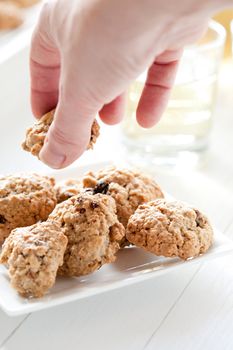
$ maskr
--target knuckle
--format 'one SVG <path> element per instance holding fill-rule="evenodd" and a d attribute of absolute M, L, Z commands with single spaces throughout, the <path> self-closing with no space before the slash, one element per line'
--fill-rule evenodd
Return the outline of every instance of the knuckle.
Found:
<path fill-rule="evenodd" d="M 56 127 L 51 128 L 50 138 L 51 140 L 51 137 L 54 142 L 63 146 L 64 145 L 72 147 L 75 147 L 77 144 L 74 138 L 73 140 L 65 128 L 64 130 L 58 126 L 54 126 Z"/>
<path fill-rule="evenodd" d="M 53 11 L 52 3 L 46 2 L 43 6 L 41 10 L 37 26 L 36 27 L 32 38 L 32 42 L 37 41 L 43 48 L 50 49 L 48 48 L 54 49 L 55 47 L 53 34 L 52 33 L 51 18 Z"/>
<path fill-rule="evenodd" d="M 42 30 L 43 29 L 45 24 L 47 25 L 48 21 L 48 19 L 50 11 L 50 7 L 48 2 L 46 2 L 42 7 L 39 18 L 38 26 L 36 27 Z"/>
<path fill-rule="evenodd" d="M 74 86 L 71 84 L 67 82 L 68 83 L 65 82 L 63 86 L 60 87 L 60 100 L 65 104 L 69 104 L 69 106 L 73 106 L 74 110 L 78 109 L 83 111 L 82 112 L 86 119 L 86 116 L 96 114 L 101 108 L 103 104 L 103 103 L 102 99 L 99 99 L 97 95 L 92 94 L 92 92 L 87 88 L 86 87 L 85 92 L 79 93 L 77 92 L 79 91 L 78 86 Z"/>

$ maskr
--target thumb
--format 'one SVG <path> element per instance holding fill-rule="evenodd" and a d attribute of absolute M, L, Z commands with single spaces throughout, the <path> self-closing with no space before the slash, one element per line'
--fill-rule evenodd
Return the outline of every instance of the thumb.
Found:
<path fill-rule="evenodd" d="M 91 131 L 93 122 L 98 112 L 102 107 L 92 99 L 85 97 L 84 99 L 85 90 L 81 88 L 77 78 L 78 73 L 73 73 L 72 80 L 68 75 L 65 80 L 62 76 L 61 78 L 59 102 L 55 113 L 54 120 L 49 130 L 43 147 L 40 153 L 39 158 L 45 163 L 51 167 L 57 169 L 66 167 L 72 163 L 81 156 L 83 152 L 87 149 L 91 136 Z"/>

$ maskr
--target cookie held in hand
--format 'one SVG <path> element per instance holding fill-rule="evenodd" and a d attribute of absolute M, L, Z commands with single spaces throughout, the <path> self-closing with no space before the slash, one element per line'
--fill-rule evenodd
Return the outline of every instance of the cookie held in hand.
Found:
<path fill-rule="evenodd" d="M 159 199 L 142 205 L 135 212 L 130 218 L 127 227 L 126 236 L 129 241 L 137 246 L 158 256 L 173 257 L 178 257 L 185 260 L 189 258 L 197 256 L 204 253 L 209 249 L 213 242 L 213 230 L 207 218 L 198 210 L 189 205 L 179 201 L 169 201 L 165 199 Z"/>
<path fill-rule="evenodd" d="M 39 158 L 39 154 L 44 144 L 45 139 L 48 131 L 53 121 L 54 117 L 55 110 L 52 110 L 46 114 L 30 128 L 27 129 L 25 141 L 22 144 L 22 148 L 26 151 Z M 96 120 L 94 120 L 91 131 L 91 136 L 89 144 L 87 148 L 87 150 L 89 149 L 93 149 L 93 147 L 99 135 L 99 126 Z"/>

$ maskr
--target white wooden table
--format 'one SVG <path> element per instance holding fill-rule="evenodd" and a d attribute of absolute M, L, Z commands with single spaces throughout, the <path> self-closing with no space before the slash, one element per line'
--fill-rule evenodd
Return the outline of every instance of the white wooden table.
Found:
<path fill-rule="evenodd" d="M 7 316 L 0 310 L 0 350 L 31 349 L 36 350 L 46 349 L 117 350 L 140 350 L 145 349 L 174 350 L 233 350 L 233 255 L 200 265 L 188 266 L 178 270 L 146 282 L 62 306 L 21 317 L 12 318 Z M 232 113 L 233 66 L 232 71 L 222 75 L 223 86 L 220 92 L 212 141 L 207 161 L 199 170 L 179 175 L 167 174 L 157 170 L 157 179 L 165 189 L 180 198 L 196 204 L 207 212 L 214 223 L 227 235 L 233 239 L 233 117 Z M 86 156 L 89 160 L 106 157 L 106 147 L 111 152 L 112 158 L 118 155 L 116 144 L 109 127 L 109 132 L 104 134 L 100 145 L 92 156 Z M 13 161 L 3 155 L 4 161 L 1 165 L 1 172 L 14 169 L 17 163 L 17 169 L 31 167 L 35 170 L 38 165 L 36 161 L 23 158 L 19 160 L 17 150 Z M 16 137 L 9 140 L 3 137 L 1 147 L 1 156 L 4 149 L 12 144 Z M 225 80 L 230 74 L 232 78 L 230 82 Z"/>

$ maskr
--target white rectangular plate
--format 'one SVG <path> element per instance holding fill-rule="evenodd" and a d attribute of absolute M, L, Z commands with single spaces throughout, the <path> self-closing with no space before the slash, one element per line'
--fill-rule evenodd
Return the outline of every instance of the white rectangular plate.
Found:
<path fill-rule="evenodd" d="M 56 284 L 44 298 L 36 300 L 31 299 L 29 300 L 21 298 L 10 286 L 6 268 L 0 265 L 0 305 L 7 314 L 14 316 L 29 313 L 59 305 L 98 294 L 156 277 L 179 267 L 186 266 L 196 263 L 200 263 L 233 252 L 233 242 L 217 230 L 215 230 L 215 240 L 213 245 L 209 251 L 204 255 L 197 258 L 185 261 L 175 258 L 171 258 L 157 257 L 140 249 L 135 247 L 126 248 L 118 252 L 118 257 L 115 263 L 103 266 L 100 270 L 91 275 L 78 278 L 58 278 Z M 96 170 L 106 164 L 101 164 L 88 166 L 60 171 L 55 175 L 58 180 L 73 177 L 78 177 L 88 170 Z"/>

